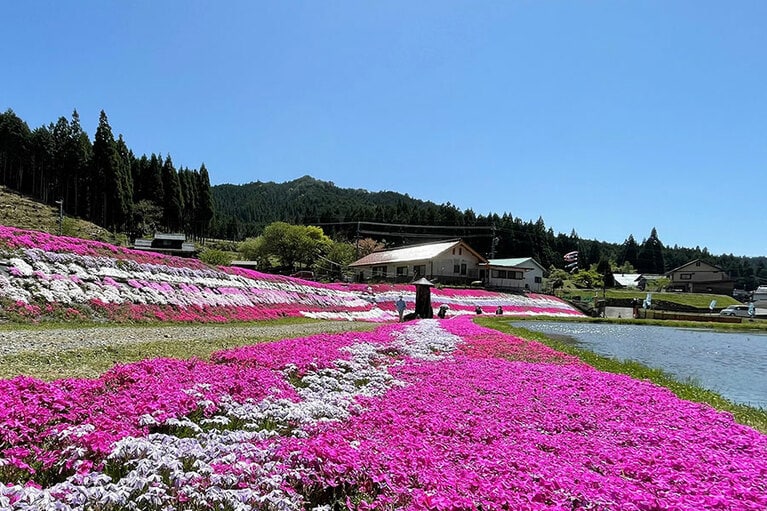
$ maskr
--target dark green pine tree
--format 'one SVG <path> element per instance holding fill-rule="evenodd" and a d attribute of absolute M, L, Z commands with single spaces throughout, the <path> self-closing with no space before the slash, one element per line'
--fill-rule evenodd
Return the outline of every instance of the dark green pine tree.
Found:
<path fill-rule="evenodd" d="M 82 129 L 78 112 L 74 109 L 69 126 L 69 131 L 66 145 L 67 171 L 67 176 L 64 183 L 64 203 L 66 208 L 77 215 L 84 216 L 88 210 L 88 192 L 91 174 L 89 170 L 92 158 L 92 145 L 88 136 Z"/>
<path fill-rule="evenodd" d="M 126 215 L 130 208 L 129 202 L 130 196 L 126 187 L 127 179 L 125 175 L 129 173 L 129 168 L 124 161 L 118 150 L 118 146 L 114 139 L 106 114 L 102 109 L 100 115 L 99 124 L 97 129 L 93 146 L 93 172 L 92 176 L 96 185 L 92 191 L 92 202 L 94 206 L 94 220 L 101 225 L 117 231 L 125 228 L 129 219 Z"/>
<path fill-rule="evenodd" d="M 31 132 L 26 122 L 17 116 L 13 110 L 9 109 L 4 113 L 0 115 L 0 183 L 16 190 L 26 190 L 28 167 L 31 151 Z"/>
<path fill-rule="evenodd" d="M 621 247 L 617 260 L 617 264 L 620 266 L 628 262 L 635 268 L 637 268 L 638 254 L 639 247 L 632 235 L 629 235 Z"/>
<path fill-rule="evenodd" d="M 168 155 L 162 168 L 162 179 L 164 195 L 163 210 L 163 224 L 172 232 L 177 232 L 182 228 L 183 200 L 178 174 L 173 165 L 170 155 Z"/>
<path fill-rule="evenodd" d="M 135 204 L 146 198 L 146 186 L 145 177 L 148 175 L 149 159 L 145 154 L 134 160 L 131 166 L 131 174 L 133 182 L 133 190 L 134 194 L 133 198 Z"/>
<path fill-rule="evenodd" d="M 44 189 L 53 166 L 53 146 L 51 130 L 49 127 L 41 126 L 33 131 L 31 135 L 32 167 L 32 181 L 29 193 L 36 197 L 42 197 Z M 24 194 L 26 191 L 21 190 Z"/>
<path fill-rule="evenodd" d="M 162 209 L 165 197 L 162 172 L 163 168 L 162 159 L 153 153 L 149 160 L 149 165 L 146 170 L 146 174 L 142 176 L 142 184 L 144 192 L 141 199 L 146 199 L 152 202 Z"/>
<path fill-rule="evenodd" d="M 120 197 L 120 202 L 121 210 L 118 212 L 121 219 L 121 230 L 132 228 L 134 203 L 133 200 L 134 192 L 133 188 L 134 184 L 132 176 L 131 169 L 136 159 L 132 152 L 127 146 L 122 136 L 120 134 L 115 146 L 120 157 L 121 164 L 120 171 L 115 177 Z"/>
<path fill-rule="evenodd" d="M 207 234 L 214 212 L 214 207 L 209 176 L 208 172 L 204 163 L 200 167 L 199 172 L 195 176 L 198 181 L 197 186 L 197 205 L 195 219 L 196 228 L 195 229 L 195 234 L 200 237 L 204 238 Z"/>
<path fill-rule="evenodd" d="M 183 212 L 182 217 L 184 233 L 190 234 L 194 234 L 194 224 L 197 196 L 197 192 L 196 187 L 197 181 L 194 176 L 197 173 L 187 168 L 181 168 L 178 173 L 181 192 L 183 199 Z"/>
<path fill-rule="evenodd" d="M 637 263 L 637 269 L 640 273 L 657 274 L 663 274 L 665 270 L 663 251 L 663 246 L 658 237 L 656 228 L 652 228 L 650 237 L 644 241 L 638 254 Z"/>

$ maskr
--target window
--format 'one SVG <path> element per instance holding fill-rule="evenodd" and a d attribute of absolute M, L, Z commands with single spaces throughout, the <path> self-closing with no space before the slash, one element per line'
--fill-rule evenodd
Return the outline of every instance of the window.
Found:
<path fill-rule="evenodd" d="M 492 277 L 495 278 L 505 279 L 507 276 L 507 272 L 504 270 L 492 270 Z"/>
<path fill-rule="evenodd" d="M 523 278 L 523 272 L 521 271 L 508 271 L 508 277 L 509 279 L 522 280 Z"/>
<path fill-rule="evenodd" d="M 459 247 L 459 255 L 462 255 L 462 248 Z"/>
<path fill-rule="evenodd" d="M 691 280 L 692 278 L 692 274 L 690 273 L 683 273 L 681 274 L 680 275 L 680 280 Z"/>
<path fill-rule="evenodd" d="M 414 275 L 417 276 L 424 276 L 425 274 L 426 265 L 415 265 L 414 268 Z"/>
<path fill-rule="evenodd" d="M 466 263 L 462 263 L 460 266 L 460 274 L 462 275 L 466 275 L 467 271 L 467 265 Z"/>
<path fill-rule="evenodd" d="M 453 269 L 453 273 L 459 273 L 460 271 L 460 265 L 458 264 L 454 264 Z"/>
<path fill-rule="evenodd" d="M 373 266 L 372 269 L 372 273 L 373 277 L 386 277 L 387 273 L 387 267 L 385 266 Z"/>
<path fill-rule="evenodd" d="M 542 278 L 539 276 L 537 276 L 534 278 L 534 282 L 537 283 L 542 283 Z"/>
<path fill-rule="evenodd" d="M 408 272 L 408 267 L 406 266 L 399 266 L 401 267 L 396 267 L 396 275 L 399 276 L 407 276 Z"/>

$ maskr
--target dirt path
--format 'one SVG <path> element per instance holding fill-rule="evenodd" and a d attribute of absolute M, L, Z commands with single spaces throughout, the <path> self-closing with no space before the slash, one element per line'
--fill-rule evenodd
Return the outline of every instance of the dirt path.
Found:
<path fill-rule="evenodd" d="M 53 353 L 82 348 L 92 348 L 171 339 L 181 342 L 204 339 L 221 339 L 243 337 L 255 337 L 294 338 L 324 332 L 337 332 L 355 330 L 368 330 L 372 326 L 368 323 L 326 321 L 312 323 L 260 326 L 201 325 L 135 326 L 91 327 L 32 330 L 16 330 L 5 327 L 0 330 L 0 357 L 25 352 L 33 352 L 39 354 Z"/>

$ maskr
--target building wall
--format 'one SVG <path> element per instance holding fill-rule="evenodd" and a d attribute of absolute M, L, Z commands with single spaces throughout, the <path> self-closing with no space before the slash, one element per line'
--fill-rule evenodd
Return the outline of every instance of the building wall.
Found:
<path fill-rule="evenodd" d="M 446 254 L 432 260 L 411 261 L 360 267 L 355 267 L 356 279 L 361 280 L 377 279 L 404 282 L 409 282 L 416 278 L 425 277 L 430 279 L 437 279 L 443 282 L 458 281 L 470 281 L 477 280 L 479 272 L 479 261 L 464 250 L 462 255 Z M 416 268 L 422 270 L 416 274 Z"/>
<path fill-rule="evenodd" d="M 695 264 L 691 264 L 683 267 L 676 271 L 672 272 L 670 276 L 672 283 L 677 283 L 682 284 L 689 283 L 702 282 L 723 281 L 729 279 L 727 273 L 705 263 L 699 261 Z"/>
<path fill-rule="evenodd" d="M 526 290 L 532 292 L 538 293 L 542 291 L 543 272 L 538 266 L 531 262 L 520 264 L 514 268 L 506 269 L 507 274 L 507 278 L 498 277 L 496 272 L 499 270 L 504 271 L 501 267 L 494 268 L 490 270 L 490 275 L 488 279 L 488 285 L 492 287 L 517 290 Z M 514 278 L 508 278 L 508 271 L 519 272 L 518 268 L 531 268 L 523 272 L 521 276 L 516 273 Z"/>

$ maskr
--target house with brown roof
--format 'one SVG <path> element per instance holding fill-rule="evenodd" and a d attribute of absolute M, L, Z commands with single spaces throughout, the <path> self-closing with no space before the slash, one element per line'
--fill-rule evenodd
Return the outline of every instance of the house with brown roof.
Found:
<path fill-rule="evenodd" d="M 721 294 L 731 296 L 734 288 L 734 280 L 730 278 L 726 271 L 717 266 L 698 259 L 692 261 L 667 272 L 666 275 L 670 280 L 667 290 L 672 291 Z"/>
<path fill-rule="evenodd" d="M 424 276 L 431 281 L 447 284 L 469 283 L 479 279 L 479 263 L 487 264 L 487 260 L 461 239 L 437 242 L 421 244 L 374 252 L 350 264 L 355 271 L 356 280 L 361 281 L 373 280 L 403 282 L 410 282 Z"/>

